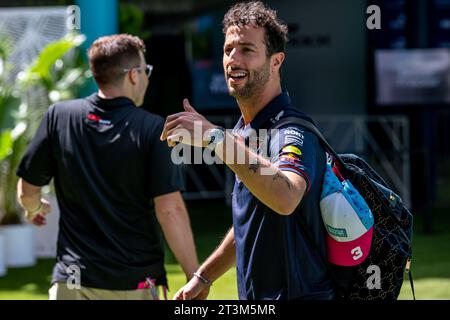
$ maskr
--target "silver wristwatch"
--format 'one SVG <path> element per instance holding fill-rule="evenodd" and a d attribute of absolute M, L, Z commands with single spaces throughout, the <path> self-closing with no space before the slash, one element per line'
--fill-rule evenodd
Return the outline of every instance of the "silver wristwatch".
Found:
<path fill-rule="evenodd" d="M 208 139 L 209 139 L 207 148 L 214 150 L 217 144 L 224 141 L 225 137 L 225 129 L 223 128 L 218 127 L 218 128 L 211 129 L 208 134 Z"/>

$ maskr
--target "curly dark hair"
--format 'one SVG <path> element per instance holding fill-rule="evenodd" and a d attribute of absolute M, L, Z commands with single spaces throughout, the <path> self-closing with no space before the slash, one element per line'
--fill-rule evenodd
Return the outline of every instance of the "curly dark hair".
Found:
<path fill-rule="evenodd" d="M 267 56 L 270 56 L 278 52 L 285 52 L 286 46 L 288 39 L 288 27 L 277 18 L 277 14 L 275 10 L 269 8 L 259 1 L 252 1 L 250 2 L 241 2 L 232 6 L 225 15 L 223 21 L 223 32 L 225 35 L 229 27 L 234 26 L 240 27 L 253 24 L 259 27 L 264 27 L 266 31 L 265 34 L 265 39 L 267 50 Z"/>

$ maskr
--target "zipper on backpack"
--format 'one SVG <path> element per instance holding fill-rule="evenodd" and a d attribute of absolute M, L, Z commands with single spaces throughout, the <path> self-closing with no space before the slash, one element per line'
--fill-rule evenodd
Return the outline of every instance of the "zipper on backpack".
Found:
<path fill-rule="evenodd" d="M 408 258 L 406 263 L 405 272 L 408 273 L 410 272 L 411 260 L 411 258 Z"/>
<path fill-rule="evenodd" d="M 411 258 L 408 258 L 406 264 L 405 268 L 405 272 L 408 273 L 410 285 L 411 285 L 411 289 L 414 302 L 416 300 L 414 286 L 413 282 L 412 273 L 410 271 L 411 262 Z"/>

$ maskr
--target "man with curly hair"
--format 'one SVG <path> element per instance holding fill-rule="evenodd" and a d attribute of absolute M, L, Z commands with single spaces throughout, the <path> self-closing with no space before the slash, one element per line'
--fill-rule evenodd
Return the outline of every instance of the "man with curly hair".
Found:
<path fill-rule="evenodd" d="M 267 158 L 251 150 L 253 133 L 271 129 L 282 119 L 288 117 L 310 118 L 293 107 L 289 95 L 281 86 L 281 68 L 284 61 L 288 30 L 286 26 L 278 20 L 276 12 L 260 2 L 245 2 L 236 4 L 226 14 L 223 21 L 225 40 L 223 54 L 223 66 L 229 93 L 237 100 L 242 116 L 231 133 L 209 122 L 185 100 L 184 105 L 185 111 L 168 117 L 161 138 L 173 146 L 178 142 L 202 147 L 207 146 L 214 148 L 215 153 L 236 175 L 232 204 L 233 226 L 221 244 L 196 272 L 191 280 L 175 294 L 175 299 L 202 299 L 207 297 L 210 285 L 236 263 L 239 299 L 334 299 L 334 292 L 325 266 L 322 262 L 326 257 L 325 234 L 319 206 L 320 194 L 326 163 L 326 155 L 314 134 L 295 123 L 288 123 L 270 135 L 269 154 Z M 182 131 L 193 133 L 199 122 L 205 135 L 184 137 Z M 313 239 L 308 239 L 301 226 L 305 225 Z M 238 155 L 245 155 L 245 161 L 239 163 Z M 256 141 L 263 141 L 259 135 Z"/>

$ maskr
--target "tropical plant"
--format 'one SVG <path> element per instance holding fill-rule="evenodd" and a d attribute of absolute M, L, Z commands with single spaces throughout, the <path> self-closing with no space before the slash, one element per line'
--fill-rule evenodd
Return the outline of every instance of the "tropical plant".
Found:
<path fill-rule="evenodd" d="M 138 36 L 145 41 L 150 37 L 150 31 L 144 31 L 145 12 L 138 6 L 134 4 L 126 3 L 120 3 L 119 18 L 119 29 L 121 33 L 126 33 Z"/>
<path fill-rule="evenodd" d="M 87 71 L 86 64 L 80 54 L 79 47 L 85 40 L 85 35 L 69 34 L 61 39 L 46 46 L 32 63 L 17 75 L 17 81 L 11 81 L 8 64 L 8 50 L 0 45 L 0 92 L 0 216 L 3 214 L 0 224 L 16 224 L 21 223 L 21 217 L 16 198 L 16 190 L 17 178 L 15 172 L 26 148 L 37 128 L 42 117 L 49 105 L 60 100 L 73 98 L 77 96 L 79 91 L 90 75 Z"/>

